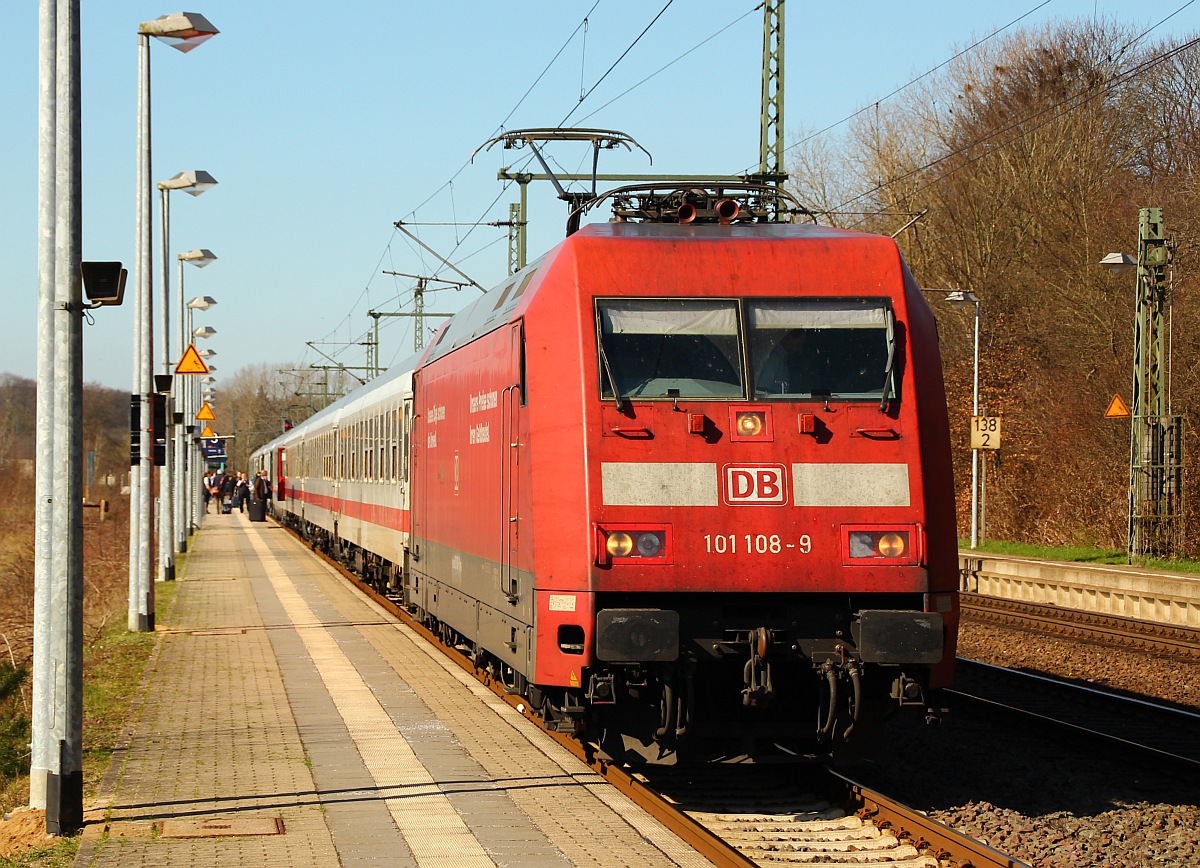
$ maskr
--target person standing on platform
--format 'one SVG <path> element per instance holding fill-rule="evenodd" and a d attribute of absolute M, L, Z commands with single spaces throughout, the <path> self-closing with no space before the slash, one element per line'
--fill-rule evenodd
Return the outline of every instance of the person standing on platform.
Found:
<path fill-rule="evenodd" d="M 226 473 L 222 475 L 219 488 L 221 503 L 221 512 L 227 514 L 231 511 L 235 479 L 232 475 Z"/>
<path fill-rule="evenodd" d="M 245 512 L 246 503 L 249 498 L 251 493 L 250 488 L 246 474 L 237 471 L 233 494 L 234 503 L 242 514 Z"/>
<path fill-rule="evenodd" d="M 256 478 L 253 490 L 255 498 L 264 501 L 271 499 L 270 482 L 266 475 L 265 471 L 260 470 L 256 474 Z"/>
<path fill-rule="evenodd" d="M 202 492 L 205 510 L 206 515 L 209 511 L 209 506 L 212 496 L 212 491 L 214 483 L 214 475 L 210 472 L 206 472 L 202 479 Z"/>

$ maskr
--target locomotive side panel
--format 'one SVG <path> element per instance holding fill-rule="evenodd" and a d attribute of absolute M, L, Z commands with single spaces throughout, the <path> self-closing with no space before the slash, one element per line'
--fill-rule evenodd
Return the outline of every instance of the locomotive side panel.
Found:
<path fill-rule="evenodd" d="M 522 474 L 527 473 L 519 458 L 529 439 L 522 420 L 520 325 L 496 329 L 423 367 L 417 376 L 414 406 L 414 453 L 413 571 L 420 585 L 419 604 L 431 615 L 522 673 L 529 673 L 533 654 L 530 637 L 533 620 L 533 579 L 529 564 L 532 550 L 532 525 L 525 521 L 521 509 Z"/>

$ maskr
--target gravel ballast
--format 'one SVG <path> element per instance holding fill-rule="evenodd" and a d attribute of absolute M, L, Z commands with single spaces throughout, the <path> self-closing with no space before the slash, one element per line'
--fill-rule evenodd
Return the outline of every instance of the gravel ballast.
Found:
<path fill-rule="evenodd" d="M 852 776 L 1011 856 L 1035 866 L 1179 866 L 1200 866 L 1200 776 L 1192 769 L 1182 769 L 1105 747 L 1081 737 L 1014 722 L 1001 714 L 956 704 L 942 724 L 926 725 L 908 714 L 889 725 L 887 752 L 880 760 Z M 965 620 L 960 633 L 959 656 L 997 665 L 1026 669 L 1200 709 L 1200 664 L 1080 643 Z"/>

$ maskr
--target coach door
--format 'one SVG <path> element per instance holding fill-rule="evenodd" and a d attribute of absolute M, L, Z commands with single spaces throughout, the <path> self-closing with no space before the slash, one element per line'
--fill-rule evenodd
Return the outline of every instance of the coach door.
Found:
<path fill-rule="evenodd" d="M 500 576 L 500 591 L 513 603 L 519 597 L 520 541 L 519 487 L 520 483 L 520 422 L 523 399 L 523 340 L 521 323 L 510 326 L 509 337 L 509 363 L 510 385 L 503 390 L 500 398 L 501 446 L 504 452 L 501 467 L 502 538 Z"/>
<path fill-rule="evenodd" d="M 282 506 L 287 495 L 287 453 L 285 447 L 279 447 L 277 454 L 277 466 L 275 470 L 276 490 L 275 503 Z"/>

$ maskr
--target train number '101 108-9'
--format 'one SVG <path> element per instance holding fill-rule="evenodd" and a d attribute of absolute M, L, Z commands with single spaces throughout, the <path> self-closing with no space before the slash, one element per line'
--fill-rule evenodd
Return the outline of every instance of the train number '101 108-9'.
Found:
<path fill-rule="evenodd" d="M 797 551 L 806 554 L 812 551 L 812 540 L 808 534 L 801 535 L 795 542 L 785 542 L 779 534 L 731 534 L 704 534 L 704 539 L 706 554 L 778 554 L 790 551 Z"/>

